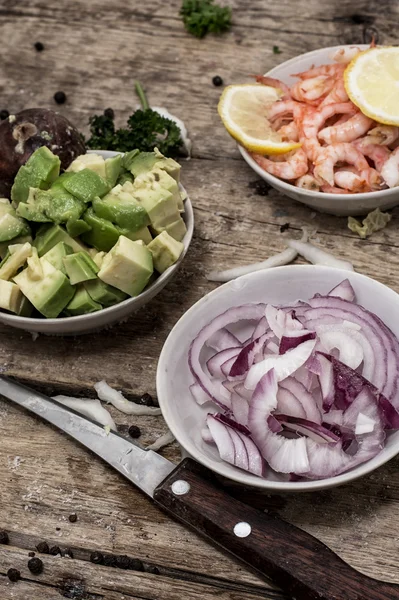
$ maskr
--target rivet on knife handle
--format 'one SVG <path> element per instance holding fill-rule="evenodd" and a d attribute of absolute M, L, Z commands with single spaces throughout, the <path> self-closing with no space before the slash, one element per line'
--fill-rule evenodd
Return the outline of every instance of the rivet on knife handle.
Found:
<path fill-rule="evenodd" d="M 210 472 L 190 459 L 185 459 L 154 492 L 154 500 L 167 511 L 242 560 L 261 574 L 271 579 L 295 600 L 399 600 L 399 586 L 375 580 L 360 573 L 346 563 L 321 542 L 304 531 L 281 520 L 244 504 L 228 495 L 209 478 Z"/>

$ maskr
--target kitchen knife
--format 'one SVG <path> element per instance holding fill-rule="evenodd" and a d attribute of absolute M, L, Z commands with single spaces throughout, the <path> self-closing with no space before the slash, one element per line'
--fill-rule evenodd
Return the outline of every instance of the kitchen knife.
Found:
<path fill-rule="evenodd" d="M 270 579 L 295 600 L 399 600 L 399 585 L 382 582 L 365 576 L 348 565 L 320 541 L 298 528 L 282 520 L 255 509 L 231 497 L 220 487 L 210 471 L 191 459 L 186 459 L 176 466 L 155 452 L 145 450 L 114 432 L 106 432 L 104 427 L 55 401 L 6 377 L 0 377 L 0 394 L 48 421 L 78 441 L 107 462 L 154 500 L 157 505 L 181 521 L 237 557 L 263 576 Z"/>

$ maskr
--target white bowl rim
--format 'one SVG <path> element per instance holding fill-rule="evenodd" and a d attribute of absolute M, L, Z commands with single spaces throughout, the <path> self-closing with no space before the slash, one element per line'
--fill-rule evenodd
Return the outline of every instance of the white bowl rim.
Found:
<path fill-rule="evenodd" d="M 329 51 L 330 52 L 343 48 L 357 47 L 363 50 L 369 48 L 369 45 L 363 44 L 349 44 L 345 45 L 339 45 L 331 47 L 321 48 L 305 53 L 299 55 L 281 63 L 266 73 L 264 75 L 274 77 L 282 66 L 287 66 L 296 64 L 298 59 L 316 57 L 322 53 Z M 259 176 L 264 177 L 266 173 L 268 179 L 272 182 L 276 182 L 282 188 L 289 191 L 293 189 L 298 190 L 295 186 L 264 171 L 254 160 L 250 155 L 246 148 L 238 144 L 238 148 L 244 159 Z M 301 190 L 305 191 L 307 196 L 315 198 L 322 196 L 323 199 L 335 201 L 343 203 L 348 201 L 348 194 L 335 194 L 310 190 Z M 350 198 L 362 201 L 380 196 L 384 193 L 391 192 L 393 188 L 389 188 L 384 190 L 376 190 L 371 192 L 367 192 L 350 194 Z"/>
<path fill-rule="evenodd" d="M 399 454 L 399 442 L 391 448 L 362 464 L 340 475 L 324 479 L 294 482 L 272 481 L 253 475 L 251 483 L 242 480 L 239 474 L 252 475 L 223 461 L 216 463 L 204 453 L 200 453 L 194 444 L 182 439 L 179 428 L 176 424 L 169 404 L 163 392 L 167 387 L 164 380 L 167 376 L 167 367 L 170 350 L 175 343 L 175 336 L 179 336 L 190 316 L 207 303 L 209 297 L 217 295 L 232 282 L 227 282 L 204 296 L 188 309 L 177 322 L 169 334 L 162 349 L 158 362 L 156 380 L 157 397 L 164 418 L 170 430 L 183 449 L 198 462 L 219 475 L 240 484 L 273 492 L 306 492 L 332 488 L 353 481 L 374 471 Z M 289 265 L 273 268 L 270 272 L 283 271 L 289 277 L 291 273 L 300 271 L 304 273 L 321 269 L 327 272 L 333 268 L 316 265 Z M 365 275 L 355 272 L 351 272 L 351 277 L 371 281 L 382 291 L 390 295 L 398 303 L 399 296 L 396 292 L 387 286 Z M 270 270 L 264 270 L 239 277 L 234 281 L 242 281 L 258 277 L 260 273 L 264 273 Z M 339 272 L 344 279 L 348 278 L 348 271 L 334 268 L 334 272 Z"/>
<path fill-rule="evenodd" d="M 144 299 L 154 291 L 154 288 L 160 287 L 164 282 L 172 276 L 174 271 L 179 267 L 185 256 L 188 250 L 192 240 L 194 229 L 194 215 L 192 203 L 183 185 L 180 182 L 180 186 L 187 196 L 184 202 L 187 230 L 183 242 L 184 246 L 183 251 L 177 262 L 170 267 L 142 292 L 137 296 L 128 298 L 114 305 L 103 308 L 99 311 L 82 315 L 64 317 L 50 318 L 24 317 L 0 311 L 0 322 L 12 326 L 16 323 L 24 326 L 29 332 L 29 326 L 38 325 L 45 323 L 49 326 L 53 324 L 70 323 L 83 323 L 87 326 L 96 321 L 99 313 L 104 314 L 112 314 L 117 306 L 132 304 L 139 298 Z M 90 150 L 86 153 L 97 154 L 105 153 L 115 155 L 124 153 L 120 152 L 97 150 Z M 92 327 L 96 327 L 94 323 Z"/>

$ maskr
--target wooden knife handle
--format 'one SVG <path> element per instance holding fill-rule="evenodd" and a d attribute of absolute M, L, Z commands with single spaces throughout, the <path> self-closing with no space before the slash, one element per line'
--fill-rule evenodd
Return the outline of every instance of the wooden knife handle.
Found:
<path fill-rule="evenodd" d="M 155 491 L 154 498 L 157 504 L 178 519 L 230 552 L 260 573 L 270 579 L 295 600 L 399 600 L 399 585 L 381 582 L 363 575 L 351 567 L 321 542 L 302 530 L 280 519 L 266 514 L 232 498 L 219 487 L 208 470 L 191 459 L 185 459 Z"/>

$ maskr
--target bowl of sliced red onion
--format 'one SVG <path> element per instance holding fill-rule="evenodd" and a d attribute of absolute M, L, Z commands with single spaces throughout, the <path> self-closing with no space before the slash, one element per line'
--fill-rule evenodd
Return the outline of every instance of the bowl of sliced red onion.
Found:
<path fill-rule="evenodd" d="M 204 297 L 183 315 L 170 334 L 163 348 L 158 365 L 157 384 L 159 403 L 168 426 L 184 450 L 195 459 L 220 475 L 245 485 L 276 491 L 306 491 L 327 488 L 345 483 L 371 472 L 399 453 L 399 297 L 393 290 L 361 274 L 323 266 L 287 266 L 252 273 L 225 284 Z"/>
<path fill-rule="evenodd" d="M 338 73 L 340 79 L 335 90 L 328 97 L 322 96 L 317 100 L 304 98 L 302 104 L 313 108 L 315 112 L 309 122 L 315 126 L 310 128 L 302 149 L 307 148 L 306 141 L 313 149 L 315 143 L 336 147 L 342 153 L 345 147 L 346 155 L 350 153 L 355 157 L 350 164 L 344 156 L 340 158 L 334 168 L 334 179 L 328 182 L 315 176 L 314 165 L 308 156 L 309 171 L 296 179 L 287 180 L 277 175 L 278 164 L 252 154 L 244 147 L 239 146 L 240 153 L 249 166 L 264 180 L 283 194 L 317 210 L 339 216 L 358 215 L 365 214 L 377 208 L 382 210 L 391 208 L 399 204 L 399 173 L 397 156 L 399 151 L 395 151 L 398 145 L 399 131 L 397 127 L 382 125 L 364 117 L 365 123 L 357 123 L 348 131 L 342 130 L 349 127 L 343 122 L 340 126 L 342 131 L 338 131 L 339 119 L 345 121 L 346 115 L 342 113 L 350 108 L 357 109 L 350 101 L 343 87 L 343 71 Z M 320 80 L 328 81 L 333 79 L 327 65 L 334 65 L 344 68 L 357 53 L 370 47 L 366 45 L 358 46 L 339 46 L 319 49 L 293 58 L 277 66 L 260 78 L 268 82 L 281 82 L 292 91 L 301 81 L 300 76 L 306 77 L 305 73 L 315 73 L 314 79 L 305 79 L 301 82 L 308 86 L 314 80 L 316 89 L 310 89 L 310 95 L 320 89 Z M 371 179 L 375 178 L 375 184 L 366 185 L 353 163 L 358 166 L 362 163 L 363 167 L 370 168 Z M 279 110 L 278 124 L 285 128 L 295 121 L 284 120 L 285 117 L 293 118 Z M 333 129 L 338 140 L 335 144 L 327 137 L 327 142 L 316 138 L 328 130 L 330 136 Z M 316 126 L 317 118 L 324 127 L 332 120 L 338 119 L 335 124 L 319 132 Z M 275 103 L 278 108 L 284 105 L 299 103 L 283 99 Z M 327 110 L 336 115 L 326 120 L 320 115 Z M 358 119 L 361 114 L 358 110 L 354 118 Z M 277 161 L 286 160 L 282 154 Z M 317 162 L 319 169 L 321 163 Z"/>

